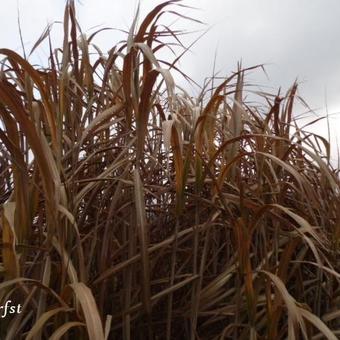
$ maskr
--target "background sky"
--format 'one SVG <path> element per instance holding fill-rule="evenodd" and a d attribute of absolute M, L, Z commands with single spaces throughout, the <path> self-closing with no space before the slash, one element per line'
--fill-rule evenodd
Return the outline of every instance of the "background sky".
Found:
<path fill-rule="evenodd" d="M 281 86 L 283 91 L 287 90 L 296 78 L 300 83 L 300 94 L 317 114 L 324 115 L 327 107 L 330 118 L 333 148 L 335 152 L 337 138 L 340 138 L 340 96 L 340 0 L 184 0 L 183 4 L 194 6 L 197 10 L 185 8 L 175 10 L 205 22 L 206 26 L 199 25 L 182 19 L 175 23 L 172 27 L 183 27 L 189 30 L 210 30 L 191 49 L 181 62 L 182 69 L 201 85 L 205 77 L 211 75 L 216 51 L 216 69 L 220 76 L 230 75 L 231 71 L 235 70 L 240 59 L 245 67 L 266 63 L 266 69 L 269 79 L 259 70 L 249 75 L 248 82 L 261 84 L 263 89 L 275 91 Z M 28 52 L 49 22 L 62 21 L 65 0 L 0 0 L 2 9 L 0 16 L 0 47 L 7 47 L 22 53 L 17 22 L 19 7 L 21 26 L 25 48 Z M 84 32 L 94 32 L 93 26 L 128 29 L 134 15 L 137 4 L 137 0 L 77 0 L 78 18 Z M 95 42 L 105 52 L 123 37 L 116 31 L 106 31 L 97 36 Z M 162 0 L 141 0 L 141 18 Z M 62 26 L 56 23 L 52 32 L 54 46 L 61 46 L 62 38 Z M 31 61 L 41 64 L 46 58 L 46 48 L 35 54 Z M 326 135 L 326 121 L 314 127 L 320 134 Z M 187 44 L 194 40 L 200 33 L 196 33 L 185 38 Z M 168 17 L 168 23 L 172 22 L 173 18 Z"/>

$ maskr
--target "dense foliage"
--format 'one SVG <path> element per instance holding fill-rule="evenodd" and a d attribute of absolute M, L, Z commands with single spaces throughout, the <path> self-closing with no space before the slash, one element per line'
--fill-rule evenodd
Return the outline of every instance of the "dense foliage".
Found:
<path fill-rule="evenodd" d="M 168 1 L 158 6 L 138 25 L 134 21 L 126 40 L 115 45 L 105 57 L 93 43 L 96 33 L 88 37 L 82 34 L 76 20 L 74 2 L 69 0 L 65 8 L 63 48 L 54 50 L 50 44 L 49 66 L 38 68 L 11 50 L 0 49 L 3 59 L 0 77 L 0 156 L 1 252 L 0 293 L 1 303 L 9 299 L 23 302 L 23 313 L 1 320 L 1 339 L 111 339 L 336 339 L 340 335 L 339 258 L 340 224 L 340 184 L 338 171 L 330 164 L 330 146 L 328 140 L 299 128 L 294 118 L 294 104 L 297 99 L 297 83 L 293 85 L 286 95 L 256 94 L 267 101 L 266 105 L 255 105 L 244 100 L 247 89 L 244 79 L 248 70 L 241 68 L 214 87 L 215 78 L 194 98 L 176 86 L 172 73 L 181 71 L 177 67 L 180 56 L 173 61 L 158 60 L 158 52 L 180 43 L 181 33 L 159 24 L 169 7 L 173 9 L 169 15 L 180 16 L 179 1 Z M 35 47 L 49 36 L 48 28 Z"/>

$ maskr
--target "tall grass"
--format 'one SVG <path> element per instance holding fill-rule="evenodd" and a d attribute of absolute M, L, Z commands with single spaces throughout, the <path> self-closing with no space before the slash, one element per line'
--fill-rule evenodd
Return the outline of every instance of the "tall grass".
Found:
<path fill-rule="evenodd" d="M 182 33 L 161 25 L 162 16 L 170 9 L 173 16 L 181 16 L 180 1 L 172 0 L 157 6 L 139 25 L 134 21 L 125 41 L 114 46 L 106 58 L 97 47 L 98 57 L 92 56 L 94 34 L 88 37 L 81 32 L 76 19 L 74 1 L 69 1 L 65 7 L 63 47 L 54 51 L 50 43 L 49 67 L 34 67 L 14 51 L 0 48 L 3 61 L 0 78 L 0 131 L 1 275 L 0 294 L 1 302 L 10 299 L 23 305 L 23 313 L 1 320 L 1 339 L 169 339 L 337 339 L 340 334 L 340 290 L 339 279 L 340 209 L 339 172 L 330 164 L 330 144 L 325 138 L 302 130 L 294 119 L 294 104 L 297 99 L 297 83 L 283 97 L 258 92 L 268 105 L 253 105 L 245 100 L 247 69 L 240 68 L 216 87 L 204 87 L 197 99 L 176 87 L 171 72 L 182 72 L 176 67 L 179 57 L 172 61 L 158 60 L 159 51 L 178 43 Z M 47 30 L 35 48 L 49 35 Z"/>

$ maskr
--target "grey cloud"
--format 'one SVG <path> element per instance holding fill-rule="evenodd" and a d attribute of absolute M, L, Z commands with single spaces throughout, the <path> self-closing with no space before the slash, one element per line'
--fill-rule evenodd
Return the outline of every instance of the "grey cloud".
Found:
<path fill-rule="evenodd" d="M 328 103 L 331 111 L 340 110 L 340 43 L 340 20 L 340 2 L 336 0 L 187 0 L 182 3 L 202 9 L 196 11 L 182 8 L 189 15 L 206 22 L 211 29 L 192 49 L 184 58 L 181 63 L 183 70 L 201 83 L 204 77 L 211 75 L 215 50 L 218 45 L 217 70 L 221 70 L 221 75 L 225 75 L 236 68 L 237 62 L 242 58 L 244 67 L 262 63 L 268 63 L 267 70 L 271 79 L 268 83 L 261 72 L 251 74 L 250 80 L 277 88 L 281 86 L 286 90 L 297 76 L 302 83 L 300 91 L 313 108 L 324 108 L 324 94 L 326 87 L 328 92 Z M 130 24 L 137 4 L 137 0 L 82 0 L 78 8 L 78 16 L 85 31 L 93 26 L 98 25 L 127 29 Z M 20 0 L 23 33 L 27 46 L 31 47 L 49 21 L 62 20 L 64 1 Z M 1 0 L 6 11 L 1 13 L 0 30 L 7 33 L 0 36 L 0 46 L 20 49 L 16 18 L 16 0 Z M 108 31 L 98 36 L 96 42 L 106 51 L 121 38 L 115 33 Z M 162 0 L 141 0 L 141 18 Z M 176 25 L 192 30 L 204 27 L 181 19 Z M 58 46 L 62 36 L 60 27 L 56 27 L 53 34 Z M 195 38 L 191 36 L 184 39 L 187 44 Z"/>

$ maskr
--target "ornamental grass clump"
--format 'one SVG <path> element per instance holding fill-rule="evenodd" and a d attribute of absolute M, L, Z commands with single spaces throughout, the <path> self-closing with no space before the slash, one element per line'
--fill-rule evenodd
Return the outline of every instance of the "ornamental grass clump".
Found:
<path fill-rule="evenodd" d="M 285 95 L 256 94 L 268 104 L 255 105 L 245 99 L 248 89 L 245 81 L 248 71 L 258 68 L 241 68 L 212 88 L 205 86 L 196 98 L 176 86 L 173 74 L 178 72 L 188 78 L 177 64 L 185 49 L 173 60 L 160 60 L 159 51 L 181 47 L 181 32 L 160 24 L 164 15 L 181 16 L 181 2 L 174 0 L 159 4 L 138 26 L 136 18 L 125 38 L 105 55 L 94 43 L 96 32 L 87 37 L 81 31 L 76 19 L 74 2 L 69 0 L 65 8 L 63 46 L 57 50 L 50 46 L 47 66 L 37 67 L 12 50 L 0 49 L 3 60 L 0 78 L 0 146 L 1 268 L 0 301 L 13 300 L 22 304 L 22 312 L 0 320 L 1 339 L 224 339 L 337 339 L 340 335 L 340 268 L 339 264 L 340 220 L 340 172 L 330 163 L 330 142 L 324 138 L 299 127 L 294 114 L 298 86 L 295 82 Z M 34 50 L 50 35 L 48 28 L 36 44 Z"/>

